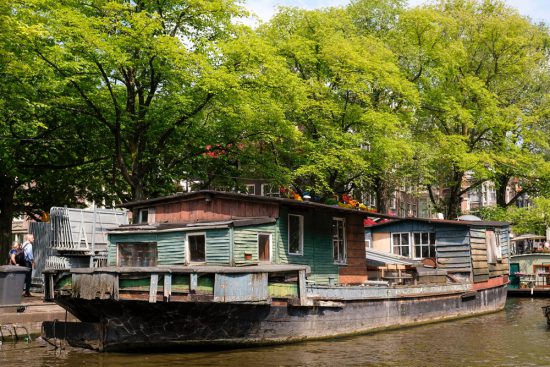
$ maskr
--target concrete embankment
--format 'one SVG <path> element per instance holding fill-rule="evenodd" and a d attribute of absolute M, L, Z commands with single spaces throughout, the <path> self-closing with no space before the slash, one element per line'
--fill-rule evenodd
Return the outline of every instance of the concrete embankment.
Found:
<path fill-rule="evenodd" d="M 27 332 L 32 335 L 36 336 L 41 334 L 42 322 L 58 320 L 61 321 L 77 321 L 76 318 L 59 306 L 51 302 L 44 302 L 42 294 L 36 293 L 32 293 L 31 297 L 23 297 L 21 304 L 15 305 L 0 305 L 0 326 L 1 334 L 6 339 L 13 337 L 13 333 L 16 332 L 19 338 L 24 338 Z"/>

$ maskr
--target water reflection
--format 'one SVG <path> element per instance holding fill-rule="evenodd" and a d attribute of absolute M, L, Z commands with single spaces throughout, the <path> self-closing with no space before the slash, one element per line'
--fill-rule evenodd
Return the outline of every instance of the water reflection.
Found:
<path fill-rule="evenodd" d="M 428 366 L 550 366 L 550 355 L 547 351 L 550 333 L 541 310 L 550 300 L 538 299 L 508 299 L 505 311 L 474 318 L 354 337 L 271 347 L 193 353 L 117 354 L 103 354 L 86 351 L 56 351 L 37 342 L 27 343 L 5 343 L 0 346 L 0 356 L 1 366 L 65 366 L 69 367 L 104 366 L 160 367 L 165 366 L 222 366 L 241 367 L 254 365 L 269 366 Z"/>

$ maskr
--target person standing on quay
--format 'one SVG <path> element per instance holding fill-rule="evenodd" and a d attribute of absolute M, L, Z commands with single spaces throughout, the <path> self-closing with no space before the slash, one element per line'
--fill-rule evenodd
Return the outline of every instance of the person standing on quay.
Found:
<path fill-rule="evenodd" d="M 24 297 L 30 297 L 31 295 L 30 291 L 32 278 L 32 270 L 34 266 L 33 247 L 32 247 L 34 240 L 34 236 L 31 234 L 27 234 L 25 237 L 25 241 L 22 246 L 23 248 L 25 260 L 25 266 L 30 269 L 26 272 L 25 285 L 25 290 Z"/>

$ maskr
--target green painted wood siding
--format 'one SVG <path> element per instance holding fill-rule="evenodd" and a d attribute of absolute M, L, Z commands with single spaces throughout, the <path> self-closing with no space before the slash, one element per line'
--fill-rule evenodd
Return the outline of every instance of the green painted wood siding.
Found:
<path fill-rule="evenodd" d="M 206 262 L 210 264 L 229 264 L 230 260 L 230 252 L 229 229 L 212 229 L 212 230 L 197 232 L 184 232 L 184 231 L 160 233 L 143 233 L 109 234 L 108 259 L 108 264 L 112 266 L 116 266 L 116 259 L 117 243 L 157 242 L 157 265 L 181 265 L 185 264 L 186 254 L 186 244 L 187 234 L 200 233 L 205 233 L 206 237 Z"/>
<path fill-rule="evenodd" d="M 280 239 L 277 244 L 277 253 L 278 259 L 282 263 L 310 265 L 311 269 L 311 273 L 308 279 L 313 281 L 317 284 L 328 284 L 330 279 L 337 282 L 339 278 L 338 273 L 338 265 L 335 265 L 333 259 L 332 236 L 332 215 L 326 213 L 316 212 L 296 212 L 290 211 L 286 208 L 281 208 L 280 215 L 278 222 L 280 235 Z M 304 215 L 304 242 L 303 255 L 293 255 L 288 253 L 288 214 Z"/>
<path fill-rule="evenodd" d="M 108 257 L 108 263 L 112 266 L 116 266 L 116 259 L 117 243 L 155 242 L 157 243 L 157 265 L 171 265 L 184 264 L 185 258 L 185 254 L 183 236 L 185 235 L 181 232 L 171 232 L 167 233 L 143 233 L 121 234 L 109 234 Z"/>
<path fill-rule="evenodd" d="M 277 263 L 278 258 L 276 254 L 277 243 L 279 239 L 277 228 L 275 224 L 270 224 L 266 225 L 261 225 L 245 227 L 235 227 L 233 236 L 234 240 L 234 261 L 235 265 L 257 264 L 259 262 L 258 243 L 258 234 L 270 234 L 272 243 L 271 249 L 272 251 L 272 262 Z M 252 258 L 249 260 L 245 260 L 245 253 L 251 254 Z"/>
<path fill-rule="evenodd" d="M 225 228 L 223 229 L 218 229 L 208 230 L 206 233 L 206 262 L 210 264 L 229 265 L 230 261 L 230 235 L 229 237 L 230 230 Z"/>

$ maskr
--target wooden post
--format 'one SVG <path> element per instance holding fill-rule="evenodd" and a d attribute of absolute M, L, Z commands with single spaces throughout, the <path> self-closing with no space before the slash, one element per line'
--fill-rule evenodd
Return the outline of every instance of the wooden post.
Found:
<path fill-rule="evenodd" d="M 164 286 L 163 284 L 164 297 L 165 301 L 169 302 L 170 301 L 171 293 L 171 285 L 172 279 L 171 274 L 165 274 L 164 277 Z"/>
<path fill-rule="evenodd" d="M 198 274 L 196 273 L 190 273 L 190 285 L 189 287 L 190 293 L 195 293 L 198 287 Z"/>
<path fill-rule="evenodd" d="M 298 283 L 299 293 L 300 305 L 306 305 L 307 301 L 307 297 L 306 278 L 306 271 L 304 270 L 299 270 L 298 277 Z"/>
<path fill-rule="evenodd" d="M 158 274 L 153 273 L 152 275 L 151 273 L 150 283 L 149 298 L 149 302 L 152 303 L 156 303 L 157 298 L 158 278 Z"/>

